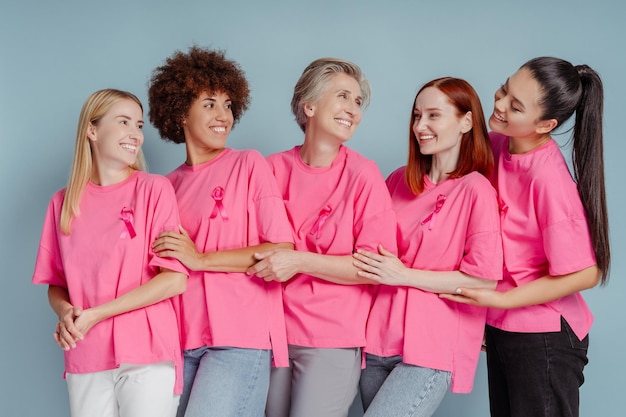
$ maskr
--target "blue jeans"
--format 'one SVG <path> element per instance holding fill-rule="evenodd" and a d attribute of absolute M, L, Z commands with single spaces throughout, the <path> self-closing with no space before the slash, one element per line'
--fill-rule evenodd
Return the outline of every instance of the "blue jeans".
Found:
<path fill-rule="evenodd" d="M 225 347 L 203 347 L 184 351 L 184 387 L 176 417 L 263 417 L 268 392 L 271 363 L 271 355 L 269 350 L 246 349 Z"/>
<path fill-rule="evenodd" d="M 587 362 L 588 336 L 581 341 L 573 332 L 568 324 L 562 319 L 561 331 L 548 333 L 514 333 L 487 326 L 486 335 L 490 406 L 491 417 L 579 417 L 579 388 L 584 382 L 583 369 Z"/>
<path fill-rule="evenodd" d="M 366 417 L 423 417 L 432 416 L 442 401 L 452 380 L 450 372 L 416 366 L 403 363 L 401 356 L 383 357 L 366 354 L 366 368 L 362 370 L 360 383 L 361 395 Z"/>

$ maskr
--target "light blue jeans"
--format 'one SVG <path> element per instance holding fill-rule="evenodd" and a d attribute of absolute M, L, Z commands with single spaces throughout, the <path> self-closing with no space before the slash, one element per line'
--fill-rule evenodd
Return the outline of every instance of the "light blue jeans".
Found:
<path fill-rule="evenodd" d="M 403 363 L 401 356 L 383 357 L 366 354 L 366 368 L 362 370 L 360 382 L 361 395 L 366 417 L 427 417 L 432 416 L 442 401 L 448 389 L 451 379 L 450 372 L 415 366 Z"/>
<path fill-rule="evenodd" d="M 248 349 L 224 347 L 203 347 L 184 351 L 184 387 L 176 417 L 263 417 L 268 392 L 271 363 L 271 354 L 269 350 Z"/>

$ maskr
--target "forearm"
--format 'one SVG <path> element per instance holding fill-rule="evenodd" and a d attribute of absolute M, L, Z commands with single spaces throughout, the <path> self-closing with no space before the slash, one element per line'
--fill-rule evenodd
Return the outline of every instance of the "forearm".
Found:
<path fill-rule="evenodd" d="M 371 280 L 357 275 L 358 270 L 353 264 L 353 259 L 352 255 L 338 256 L 326 255 L 303 251 L 299 251 L 300 263 L 300 272 L 306 274 L 331 282 L 344 285 L 367 284 L 373 284 Z"/>
<path fill-rule="evenodd" d="M 50 285 L 48 288 L 48 297 L 49 303 L 52 309 L 60 319 L 67 311 L 67 310 L 73 308 L 73 306 L 70 301 L 69 293 L 65 288 L 57 286 Z"/>
<path fill-rule="evenodd" d="M 547 303 L 572 294 L 594 287 L 599 282 L 600 274 L 596 265 L 583 270 L 570 274 L 559 276 L 545 276 L 527 283 L 503 293 L 502 292 L 503 304 L 502 308 L 516 308 Z"/>
<path fill-rule="evenodd" d="M 432 271 L 407 268 L 406 270 L 404 282 L 400 283 L 404 286 L 414 287 L 427 292 L 451 294 L 455 293 L 457 288 L 488 289 L 492 290 L 496 288 L 497 281 L 471 276 L 460 271 Z"/>
<path fill-rule="evenodd" d="M 216 251 L 202 254 L 202 271 L 227 272 L 246 272 L 248 268 L 255 264 L 257 260 L 254 255 L 257 253 L 265 252 L 277 249 L 293 249 L 293 243 L 275 243 L 267 242 L 262 244 L 237 249 Z"/>
<path fill-rule="evenodd" d="M 181 273 L 167 270 L 164 270 L 144 284 L 132 290 L 109 302 L 96 306 L 91 309 L 96 315 L 99 321 L 154 304 L 161 301 L 184 292 L 186 288 L 187 276 Z"/>

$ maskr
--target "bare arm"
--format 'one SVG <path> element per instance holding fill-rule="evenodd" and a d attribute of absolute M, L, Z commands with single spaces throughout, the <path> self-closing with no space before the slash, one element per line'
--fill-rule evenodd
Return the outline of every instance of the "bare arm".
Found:
<path fill-rule="evenodd" d="M 106 303 L 83 310 L 76 318 L 74 323 L 82 335 L 86 335 L 89 330 L 96 324 L 108 318 L 148 306 L 182 293 L 186 289 L 187 275 L 177 272 L 163 269 L 160 273 L 142 285 Z"/>
<path fill-rule="evenodd" d="M 233 272 L 245 272 L 248 268 L 256 263 L 255 253 L 269 251 L 275 249 L 293 249 L 293 244 L 289 243 L 262 243 L 258 245 L 235 249 L 218 251 L 203 253 L 198 250 L 185 229 L 179 226 L 180 233 L 173 231 L 168 231 L 160 234 L 153 244 L 153 249 L 158 256 L 163 257 L 170 257 L 178 260 L 191 270 L 198 271 Z"/>
<path fill-rule="evenodd" d="M 497 281 L 471 276 L 459 271 L 434 271 L 414 269 L 407 267 L 392 253 L 379 246 L 379 254 L 361 250 L 354 254 L 354 264 L 359 270 L 359 275 L 385 285 L 413 287 L 425 291 L 435 293 L 453 293 L 460 287 L 491 289 L 495 289 Z"/>
<path fill-rule="evenodd" d="M 600 281 L 600 274 L 597 266 L 593 266 L 570 274 L 558 276 L 545 276 L 512 289 L 505 292 L 499 292 L 494 290 L 474 289 L 463 287 L 458 288 L 455 295 L 441 295 L 441 297 L 462 303 L 502 309 L 509 309 L 547 303 L 572 294 L 594 287 Z"/>
<path fill-rule="evenodd" d="M 275 280 L 281 282 L 287 281 L 300 272 L 320 279 L 339 284 L 347 285 L 362 284 L 372 284 L 372 280 L 358 276 L 357 269 L 352 263 L 352 255 L 338 256 L 326 255 L 303 251 L 280 249 L 262 253 L 257 253 L 256 258 L 260 261 L 248 269 L 247 273 L 256 275 L 267 281 Z"/>

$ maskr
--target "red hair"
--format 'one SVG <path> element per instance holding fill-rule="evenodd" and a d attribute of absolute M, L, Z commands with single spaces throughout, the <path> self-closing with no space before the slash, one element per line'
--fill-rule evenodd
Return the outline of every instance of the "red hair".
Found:
<path fill-rule="evenodd" d="M 429 82 L 423 85 L 416 95 L 413 103 L 424 89 L 431 87 L 436 88 L 448 97 L 449 101 L 456 109 L 459 117 L 471 111 L 472 119 L 472 129 L 462 135 L 459 160 L 455 169 L 449 173 L 451 178 L 459 178 L 473 171 L 477 171 L 485 176 L 489 176 L 493 168 L 493 154 L 491 148 L 485 119 L 479 97 L 471 85 L 463 79 L 448 77 L 443 77 Z M 413 128 L 415 116 L 412 108 L 409 129 L 409 150 L 408 161 L 405 175 L 407 184 L 414 194 L 421 194 L 424 189 L 424 175 L 429 172 L 432 162 L 432 155 L 425 155 L 421 154 Z"/>

